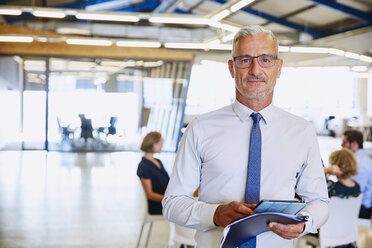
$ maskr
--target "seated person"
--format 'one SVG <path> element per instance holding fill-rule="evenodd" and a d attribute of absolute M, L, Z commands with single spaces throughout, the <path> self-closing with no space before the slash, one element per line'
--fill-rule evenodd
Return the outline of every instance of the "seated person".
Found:
<path fill-rule="evenodd" d="M 149 132 L 144 138 L 140 147 L 141 150 L 145 153 L 141 161 L 138 166 L 137 175 L 140 179 L 148 201 L 148 210 L 149 214 L 162 214 L 162 207 L 161 202 L 164 196 L 165 191 L 169 181 L 169 176 L 162 163 L 160 159 L 157 159 L 152 156 L 156 153 L 160 153 L 162 148 L 163 138 L 159 132 Z"/>
<path fill-rule="evenodd" d="M 337 178 L 337 183 L 327 179 L 328 193 L 329 191 L 329 198 L 334 196 L 342 198 L 354 197 L 358 197 L 361 193 L 360 187 L 358 183 L 353 180 L 353 178 L 357 173 L 357 160 L 354 154 L 348 149 L 343 149 L 332 152 L 330 156 L 329 161 L 331 165 L 337 165 L 340 172 L 335 174 Z"/>

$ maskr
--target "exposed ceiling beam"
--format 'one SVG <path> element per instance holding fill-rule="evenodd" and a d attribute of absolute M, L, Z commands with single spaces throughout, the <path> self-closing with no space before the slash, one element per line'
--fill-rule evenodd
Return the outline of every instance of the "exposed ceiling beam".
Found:
<path fill-rule="evenodd" d="M 105 0 L 95 4 L 91 4 L 85 7 L 85 10 L 92 11 L 109 11 L 121 8 L 128 7 L 131 5 L 136 2 L 138 3 L 141 0 Z"/>
<path fill-rule="evenodd" d="M 268 14 L 261 11 L 259 11 L 249 7 L 244 8 L 240 10 L 242 11 L 263 18 L 271 22 L 277 23 L 284 26 L 294 29 L 301 32 L 305 32 L 308 33 L 314 37 L 314 38 L 323 36 L 323 33 L 315 29 L 292 22 L 285 19 Z M 226 3 L 226 0 L 211 0 L 222 4 Z"/>
<path fill-rule="evenodd" d="M 301 32 L 305 32 L 311 34 L 314 38 L 318 37 L 323 36 L 322 32 L 318 31 L 318 30 L 289 21 L 285 19 L 268 14 L 261 11 L 255 10 L 251 8 L 244 8 L 242 10 L 250 14 L 252 14 L 265 19 L 271 22 L 272 22 L 283 25 Z"/>
<path fill-rule="evenodd" d="M 157 13 L 166 13 L 168 9 L 169 9 L 175 4 L 180 1 L 178 0 L 165 0 L 152 12 Z"/>
<path fill-rule="evenodd" d="M 158 1 L 151 0 L 149 1 L 145 1 L 144 3 L 136 4 L 138 5 L 133 5 L 129 7 L 117 9 L 114 11 L 131 12 L 140 12 L 145 11 L 152 10 L 158 7 L 161 3 Z"/>
<path fill-rule="evenodd" d="M 372 22 L 372 15 L 370 14 L 351 7 L 339 3 L 335 1 L 327 0 L 308 0 L 321 5 L 322 5 L 330 8 L 337 11 L 341 12 L 366 23 L 371 24 Z"/>

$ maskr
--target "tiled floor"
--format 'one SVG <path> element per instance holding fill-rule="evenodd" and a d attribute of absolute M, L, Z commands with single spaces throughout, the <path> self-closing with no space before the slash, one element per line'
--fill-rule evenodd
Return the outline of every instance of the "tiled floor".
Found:
<path fill-rule="evenodd" d="M 146 205 L 144 194 L 136 174 L 137 165 L 142 155 L 135 152 L 96 153 L 64 153 L 36 151 L 1 151 L 0 156 L 0 248 L 128 248 L 135 247 Z M 150 241 L 149 248 L 168 247 L 169 226 L 167 222 L 154 223 L 153 232 Z M 327 157 L 331 150 L 340 149 L 339 140 L 327 139 L 320 139 L 323 159 Z M 361 239 L 365 240 L 362 247 L 372 247 L 372 230 L 367 228 L 362 233 Z M 174 153 L 163 153 L 160 157 L 169 172 L 171 171 Z"/>

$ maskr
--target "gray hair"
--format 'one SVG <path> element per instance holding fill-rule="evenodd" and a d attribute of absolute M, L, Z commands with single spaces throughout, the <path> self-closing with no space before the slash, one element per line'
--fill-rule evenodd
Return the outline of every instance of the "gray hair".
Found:
<path fill-rule="evenodd" d="M 235 47 L 238 40 L 242 37 L 259 34 L 261 33 L 270 35 L 273 39 L 275 43 L 277 50 L 279 46 L 279 42 L 277 38 L 273 33 L 272 31 L 267 29 L 262 26 L 256 25 L 250 25 L 248 26 L 243 27 L 235 34 L 232 46 L 232 54 L 235 50 Z"/>

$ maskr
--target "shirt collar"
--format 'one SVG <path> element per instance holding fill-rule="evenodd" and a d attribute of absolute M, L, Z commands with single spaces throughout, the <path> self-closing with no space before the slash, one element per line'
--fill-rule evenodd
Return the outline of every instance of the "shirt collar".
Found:
<path fill-rule="evenodd" d="M 239 101 L 235 100 L 233 104 L 233 109 L 234 111 L 241 121 L 246 121 L 250 119 L 250 116 L 254 111 L 246 106 L 240 103 Z M 274 111 L 274 107 L 272 103 L 270 105 L 258 112 L 262 115 L 262 116 L 265 123 L 268 124 L 270 121 L 272 117 Z"/>

